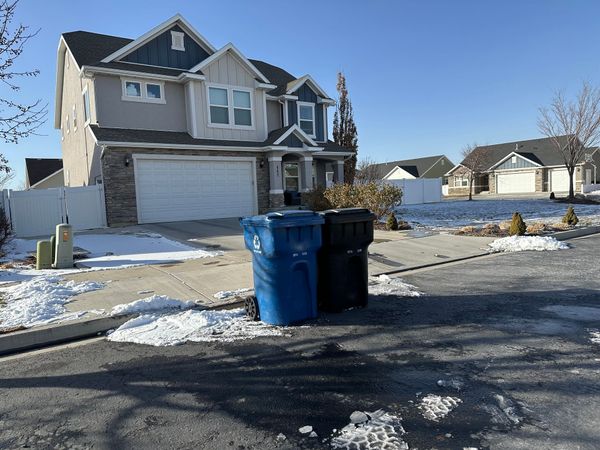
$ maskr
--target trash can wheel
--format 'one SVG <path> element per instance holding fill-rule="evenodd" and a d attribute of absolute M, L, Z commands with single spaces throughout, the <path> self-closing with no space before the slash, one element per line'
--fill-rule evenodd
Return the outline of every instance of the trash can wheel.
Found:
<path fill-rule="evenodd" d="M 260 318 L 257 298 L 254 296 L 250 296 L 245 299 L 245 309 L 247 317 L 254 321 L 258 321 Z"/>

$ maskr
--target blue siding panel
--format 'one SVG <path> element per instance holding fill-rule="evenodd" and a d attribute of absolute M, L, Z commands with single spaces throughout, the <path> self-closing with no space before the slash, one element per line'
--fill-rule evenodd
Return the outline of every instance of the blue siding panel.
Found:
<path fill-rule="evenodd" d="M 171 31 L 185 32 L 178 26 L 174 26 L 147 43 L 126 56 L 122 60 L 124 61 L 157 66 L 189 69 L 208 57 L 208 53 L 201 47 L 189 36 L 185 33 L 184 40 L 185 51 L 171 50 Z"/>
<path fill-rule="evenodd" d="M 290 125 L 294 124 L 298 124 L 297 111 L 297 105 L 296 101 L 288 101 L 288 120 Z"/>
<path fill-rule="evenodd" d="M 518 156 L 516 158 L 516 163 L 512 163 L 512 157 L 507 160 L 500 165 L 495 168 L 495 170 L 515 169 L 524 168 L 537 167 L 536 165 Z"/>
<path fill-rule="evenodd" d="M 302 148 L 303 146 L 303 142 L 294 134 L 292 134 L 286 138 L 281 144 L 282 145 L 290 147 Z"/>

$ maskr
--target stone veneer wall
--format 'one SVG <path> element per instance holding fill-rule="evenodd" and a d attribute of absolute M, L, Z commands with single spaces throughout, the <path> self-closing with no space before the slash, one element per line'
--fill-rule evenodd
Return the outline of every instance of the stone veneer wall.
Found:
<path fill-rule="evenodd" d="M 544 170 L 547 170 L 545 169 L 536 169 L 535 174 L 535 191 L 536 193 L 540 193 L 544 191 L 544 182 L 543 184 L 544 176 Z"/>
<path fill-rule="evenodd" d="M 256 157 L 256 176 L 259 213 L 263 213 L 270 209 L 268 164 L 265 160 L 264 166 L 260 168 L 260 161 L 265 158 L 264 153 L 254 152 L 195 150 L 140 148 L 114 148 L 107 147 L 105 151 L 101 162 L 106 204 L 107 221 L 109 226 L 116 226 L 137 224 L 137 210 L 133 159 L 132 155 L 136 153 L 147 154 L 202 156 Z M 131 160 L 129 166 L 125 166 L 125 159 L 126 155 Z"/>

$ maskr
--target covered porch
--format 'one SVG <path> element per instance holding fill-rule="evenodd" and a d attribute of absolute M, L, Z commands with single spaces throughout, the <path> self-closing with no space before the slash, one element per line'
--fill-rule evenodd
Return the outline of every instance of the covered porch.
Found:
<path fill-rule="evenodd" d="M 278 152 L 269 152 L 268 157 L 270 186 L 269 195 L 270 208 L 301 205 L 301 193 L 310 191 L 318 186 L 328 187 L 335 183 L 344 183 L 344 156 L 332 155 L 323 155 L 316 152 L 303 152 L 290 150 Z"/>

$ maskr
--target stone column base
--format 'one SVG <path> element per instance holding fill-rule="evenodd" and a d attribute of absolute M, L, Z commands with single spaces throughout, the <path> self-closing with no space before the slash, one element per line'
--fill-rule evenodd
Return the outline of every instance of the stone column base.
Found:
<path fill-rule="evenodd" d="M 282 194 L 269 194 L 269 207 L 270 209 L 274 209 L 283 208 L 284 206 L 284 195 Z"/>

